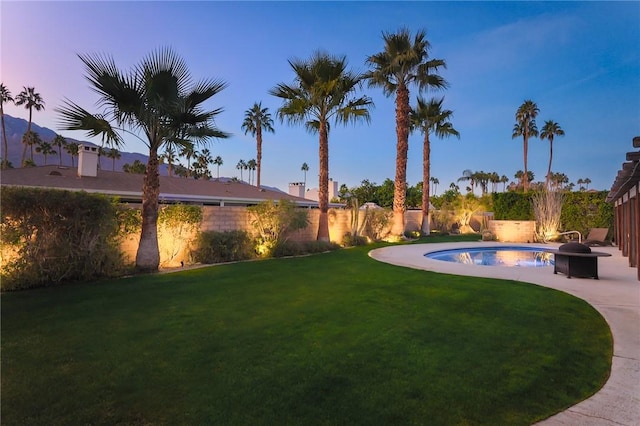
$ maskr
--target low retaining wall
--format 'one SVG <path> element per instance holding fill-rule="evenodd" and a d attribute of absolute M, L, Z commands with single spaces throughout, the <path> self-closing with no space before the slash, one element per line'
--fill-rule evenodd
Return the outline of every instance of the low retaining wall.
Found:
<path fill-rule="evenodd" d="M 496 237 L 497 241 L 504 242 L 528 243 L 535 241 L 535 231 L 536 221 L 492 220 L 488 222 L 488 228 Z"/>

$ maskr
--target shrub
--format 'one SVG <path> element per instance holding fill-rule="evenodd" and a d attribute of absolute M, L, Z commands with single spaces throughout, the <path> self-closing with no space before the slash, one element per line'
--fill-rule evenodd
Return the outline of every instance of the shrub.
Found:
<path fill-rule="evenodd" d="M 563 230 L 568 231 L 578 230 L 585 237 L 592 228 L 612 228 L 614 221 L 614 207 L 612 203 L 606 203 L 607 191 L 592 192 L 580 191 L 566 194 L 561 216 L 561 225 Z"/>
<path fill-rule="evenodd" d="M 348 247 L 358 246 L 362 246 L 367 244 L 367 238 L 363 236 L 355 235 L 355 236 L 350 233 L 346 233 L 343 238 L 342 243 L 343 246 Z"/>
<path fill-rule="evenodd" d="M 125 267 L 119 245 L 121 233 L 117 217 L 118 205 L 116 200 L 99 195 L 82 192 L 26 188 L 3 187 L 1 194 L 2 212 L 0 240 L 2 247 L 2 290 L 9 290 L 52 285 L 65 281 L 86 280 L 114 276 L 124 273 Z"/>
<path fill-rule="evenodd" d="M 303 242 L 293 241 L 288 241 L 277 244 L 274 248 L 271 254 L 274 257 L 278 257 L 297 256 L 309 254 L 319 253 L 336 250 L 341 247 L 337 244 L 332 242 L 320 241 L 307 241 Z"/>
<path fill-rule="evenodd" d="M 199 234 L 196 243 L 196 247 L 192 252 L 192 257 L 195 262 L 209 264 L 251 259 L 255 257 L 254 247 L 255 243 L 247 232 L 238 230 L 225 232 L 206 231 Z"/>
<path fill-rule="evenodd" d="M 494 217 L 497 220 L 534 220 L 534 215 L 531 198 L 534 193 L 508 192 L 502 193 L 492 193 Z"/>
<path fill-rule="evenodd" d="M 271 200 L 266 201 L 254 206 L 248 207 L 248 211 L 252 217 L 252 226 L 255 228 L 258 235 L 258 248 L 259 254 L 267 256 L 271 255 L 276 246 L 286 242 L 292 232 L 305 228 L 309 223 L 306 210 L 297 209 L 293 202 L 284 199 L 276 203 Z"/>
<path fill-rule="evenodd" d="M 389 210 L 385 209 L 367 208 L 364 216 L 361 234 L 369 238 L 374 241 L 379 241 L 389 234 L 389 226 L 393 213 Z"/>

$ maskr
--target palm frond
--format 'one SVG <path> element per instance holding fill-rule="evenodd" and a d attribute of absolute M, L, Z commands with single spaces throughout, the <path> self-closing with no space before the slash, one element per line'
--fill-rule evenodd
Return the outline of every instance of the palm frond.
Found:
<path fill-rule="evenodd" d="M 62 107 L 57 108 L 56 111 L 60 114 L 59 123 L 61 130 L 85 130 L 87 137 L 101 137 L 102 141 L 111 146 L 120 147 L 125 144 L 122 138 L 111 125 L 109 121 L 104 116 L 90 113 L 81 107 L 65 99 Z"/>

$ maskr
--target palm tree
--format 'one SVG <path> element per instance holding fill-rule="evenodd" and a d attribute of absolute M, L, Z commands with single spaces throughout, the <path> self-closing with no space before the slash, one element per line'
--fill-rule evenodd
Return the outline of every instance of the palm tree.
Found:
<path fill-rule="evenodd" d="M 185 62 L 170 48 L 161 48 L 146 57 L 128 72 L 118 71 L 114 59 L 104 56 L 79 55 L 86 68 L 87 78 L 95 92 L 100 95 L 101 103 L 106 110 L 106 115 L 94 115 L 77 105 L 68 101 L 58 110 L 62 116 L 62 124 L 68 130 L 86 130 L 89 136 L 100 136 L 112 146 L 118 147 L 124 143 L 120 132 L 129 132 L 135 134 L 144 134 L 145 139 L 140 138 L 150 151 L 145 169 L 142 192 L 142 229 L 136 259 L 136 268 L 140 271 L 157 271 L 160 259 L 158 243 L 157 226 L 160 187 L 158 165 L 158 151 L 166 144 L 191 140 L 204 143 L 211 138 L 225 138 L 229 135 L 217 128 L 213 121 L 222 109 L 206 110 L 201 105 L 225 88 L 227 83 L 215 80 L 201 80 L 194 83 Z"/>
<path fill-rule="evenodd" d="M 253 182 L 256 183 L 255 177 L 255 173 L 257 166 L 257 161 L 254 159 L 252 159 L 247 162 L 247 168 L 249 171 L 249 182 L 251 185 L 251 176 L 253 175 L 254 177 Z"/>
<path fill-rule="evenodd" d="M 447 109 L 443 110 L 442 106 L 444 98 L 437 100 L 433 98 L 426 102 L 422 97 L 417 97 L 417 107 L 411 110 L 410 118 L 411 120 L 411 129 L 418 129 L 424 134 L 423 149 L 423 169 L 422 192 L 422 210 L 421 232 L 425 235 L 430 235 L 429 222 L 429 200 L 430 162 L 430 134 L 433 133 L 440 138 L 447 138 L 453 135 L 459 138 L 459 132 L 455 129 L 449 120 L 453 116 L 453 112 Z"/>
<path fill-rule="evenodd" d="M 509 181 L 509 179 L 506 175 L 502 175 L 500 178 L 499 182 L 502 183 L 503 183 L 503 192 L 507 191 L 506 190 L 506 185 Z"/>
<path fill-rule="evenodd" d="M 540 135 L 540 140 L 548 139 L 550 146 L 550 154 L 545 186 L 548 190 L 550 184 L 551 170 L 552 161 L 553 153 L 553 142 L 555 136 L 564 136 L 565 132 L 558 124 L 552 120 L 547 120 L 541 130 Z"/>
<path fill-rule="evenodd" d="M 173 166 L 176 162 L 178 158 L 173 144 L 166 144 L 164 150 L 163 154 L 160 156 L 162 160 L 167 162 L 168 168 L 167 170 L 169 178 L 173 176 Z"/>
<path fill-rule="evenodd" d="M 438 69 L 446 66 L 445 61 L 438 59 L 429 59 L 428 51 L 431 45 L 426 39 L 426 32 L 422 30 L 418 31 L 412 41 L 409 29 L 402 29 L 395 33 L 383 33 L 383 39 L 385 44 L 384 51 L 368 57 L 366 62 L 373 68 L 366 76 L 370 87 L 377 86 L 382 87 L 383 93 L 387 96 L 396 95 L 396 133 L 397 139 L 396 152 L 396 169 L 394 185 L 393 217 L 392 234 L 398 236 L 402 235 L 404 230 L 404 214 L 406 207 L 406 179 L 408 144 L 408 140 L 410 129 L 410 99 L 409 86 L 416 85 L 419 90 L 430 88 L 439 89 L 447 87 L 446 81 L 437 74 Z"/>
<path fill-rule="evenodd" d="M 67 143 L 65 138 L 62 136 L 58 134 L 56 134 L 51 143 L 54 147 L 57 147 L 57 151 L 59 156 L 59 166 L 62 166 L 62 150 L 66 147 Z"/>
<path fill-rule="evenodd" d="M 74 164 L 74 157 L 77 157 L 79 153 L 79 144 L 75 143 L 71 142 L 73 143 L 67 143 L 65 146 L 65 150 L 71 157 L 72 168 L 75 167 Z"/>
<path fill-rule="evenodd" d="M 26 131 L 22 138 L 22 142 L 26 148 L 28 145 L 30 148 L 30 158 L 29 160 L 31 165 L 35 165 L 33 158 L 33 147 L 38 146 L 42 143 L 42 139 L 38 133 L 33 131 Z M 23 165 L 27 163 L 23 163 Z"/>
<path fill-rule="evenodd" d="M 213 164 L 217 166 L 217 178 L 219 181 L 219 169 L 222 164 L 223 166 L 223 160 L 221 156 L 217 156 L 213 161 Z"/>
<path fill-rule="evenodd" d="M 31 132 L 32 118 L 32 112 L 34 108 L 37 111 L 43 110 L 45 104 L 40 94 L 35 92 L 35 87 L 23 87 L 23 90 L 15 97 L 15 105 L 24 105 L 29 111 L 29 118 L 27 130 L 27 133 Z M 26 159 L 26 153 L 27 145 L 25 144 L 23 148 L 21 163 L 23 166 Z M 23 137 L 23 143 L 26 141 Z M 32 156 L 30 160 L 34 160 Z"/>
<path fill-rule="evenodd" d="M 39 144 L 37 145 L 35 149 L 37 153 L 41 153 L 44 157 L 44 165 L 47 165 L 47 157 L 50 155 L 55 155 L 57 152 L 49 142 L 43 141 L 41 140 Z"/>
<path fill-rule="evenodd" d="M 476 181 L 476 174 L 472 171 L 469 169 L 465 169 L 462 174 L 462 177 L 458 178 L 457 181 L 459 182 L 464 181 L 468 181 L 470 186 L 471 190 L 472 193 L 475 189 Z"/>
<path fill-rule="evenodd" d="M 245 170 L 247 165 L 245 161 L 241 159 L 240 159 L 236 166 L 236 169 L 240 170 L 241 175 L 240 180 L 243 181 L 243 170 Z"/>
<path fill-rule="evenodd" d="M 8 168 L 9 164 L 8 153 L 8 142 L 6 134 L 6 129 L 4 117 L 4 111 L 3 106 L 5 103 L 14 102 L 14 100 L 10 92 L 4 84 L 0 84 L 0 118 L 2 127 L 3 147 L 4 147 L 2 159 L 2 169 Z"/>
<path fill-rule="evenodd" d="M 186 169 L 187 173 L 186 177 L 189 178 L 191 175 L 191 159 L 195 157 L 196 155 L 195 145 L 189 141 L 183 141 L 180 145 L 180 150 L 179 155 L 185 157 L 187 161 L 187 165 Z"/>
<path fill-rule="evenodd" d="M 304 174 L 304 185 L 306 188 L 306 174 L 309 170 L 309 167 L 307 163 L 305 162 L 304 161 L 301 168 L 301 172 L 302 170 Z"/>
<path fill-rule="evenodd" d="M 538 137 L 538 132 L 535 120 L 539 111 L 537 104 L 530 100 L 525 100 L 515 113 L 516 123 L 513 129 L 512 138 L 514 139 L 520 136 L 523 136 L 524 167 L 523 178 L 523 189 L 526 193 L 528 189 L 528 171 L 527 167 L 528 147 L 528 143 L 529 137 Z"/>
<path fill-rule="evenodd" d="M 432 189 L 435 197 L 436 194 L 437 196 L 437 185 L 440 183 L 438 178 L 432 177 L 430 177 L 430 181 L 432 184 L 433 188 Z"/>
<path fill-rule="evenodd" d="M 112 160 L 112 171 L 115 171 L 115 164 L 116 160 L 121 158 L 121 153 L 118 149 L 114 148 L 110 148 L 106 155 Z"/>
<path fill-rule="evenodd" d="M 344 124 L 361 120 L 370 121 L 369 108 L 373 103 L 367 95 L 357 98 L 353 96 L 364 76 L 348 70 L 346 56 L 333 56 L 323 52 L 317 52 L 308 60 L 290 60 L 289 63 L 295 74 L 295 82 L 290 85 L 282 83 L 271 89 L 270 94 L 282 99 L 283 103 L 277 112 L 281 121 L 285 119 L 291 124 L 304 124 L 308 131 L 319 134 L 319 224 L 317 237 L 318 241 L 329 241 L 328 214 L 329 148 L 328 142 L 331 119 L 337 124 Z"/>
<path fill-rule="evenodd" d="M 251 135 L 256 137 L 257 155 L 256 165 L 257 169 L 257 181 L 256 186 L 260 188 L 261 167 L 262 153 L 262 130 L 275 133 L 273 126 L 273 121 L 267 108 L 262 108 L 261 103 L 254 103 L 253 107 L 245 111 L 245 117 L 241 127 L 245 134 L 251 133 Z"/>
<path fill-rule="evenodd" d="M 590 178 L 586 177 L 588 178 L 584 178 L 583 182 L 586 186 L 586 190 L 588 190 L 589 186 L 590 183 L 592 182 Z"/>

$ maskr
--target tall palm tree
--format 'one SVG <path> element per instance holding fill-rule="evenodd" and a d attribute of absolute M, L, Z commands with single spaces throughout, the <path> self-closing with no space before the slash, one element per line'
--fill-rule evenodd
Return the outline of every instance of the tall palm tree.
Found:
<path fill-rule="evenodd" d="M 219 181 L 219 169 L 222 164 L 223 166 L 223 160 L 221 156 L 217 156 L 213 161 L 213 164 L 217 166 L 217 178 Z"/>
<path fill-rule="evenodd" d="M 23 90 L 15 97 L 15 105 L 24 105 L 29 111 L 29 118 L 27 130 L 27 133 L 31 132 L 32 116 L 33 109 L 39 111 L 44 109 L 45 103 L 39 93 L 36 93 L 34 87 L 23 87 Z M 25 143 L 23 150 L 21 161 L 23 167 L 26 159 L 26 152 L 27 146 Z M 23 143 L 25 140 L 23 137 Z M 30 160 L 33 160 L 32 156 Z"/>
<path fill-rule="evenodd" d="M 180 145 L 180 150 L 179 155 L 185 157 L 187 161 L 187 165 L 186 169 L 187 173 L 187 178 L 191 177 L 191 159 L 195 158 L 196 152 L 195 145 L 191 142 L 185 139 Z"/>
<path fill-rule="evenodd" d="M 249 181 L 250 185 L 252 180 L 251 178 L 253 174 L 253 180 L 254 184 L 256 183 L 256 179 L 255 174 L 257 167 L 257 161 L 254 159 L 252 159 L 247 162 L 247 168 L 249 172 Z"/>
<path fill-rule="evenodd" d="M 433 188 L 432 189 L 435 197 L 436 194 L 437 196 L 437 187 L 439 183 L 440 183 L 438 178 L 434 177 L 430 177 L 429 179 L 432 184 Z"/>
<path fill-rule="evenodd" d="M 307 163 L 305 162 L 304 161 L 301 167 L 301 171 L 303 171 L 304 175 L 304 184 L 306 188 L 306 174 L 309 170 L 309 167 Z"/>
<path fill-rule="evenodd" d="M 515 114 L 516 122 L 513 129 L 512 138 L 514 139 L 520 136 L 523 137 L 524 168 L 523 175 L 523 189 L 526 193 L 528 189 L 528 171 L 527 167 L 528 149 L 528 141 L 530 137 L 538 137 L 538 131 L 535 120 L 539 111 L 537 104 L 531 100 L 525 100 L 521 106 L 518 109 Z"/>
<path fill-rule="evenodd" d="M 45 141 L 41 141 L 40 143 L 35 149 L 37 153 L 41 153 L 44 157 L 44 165 L 47 165 L 47 157 L 50 155 L 55 155 L 57 152 L 50 143 Z"/>
<path fill-rule="evenodd" d="M 33 158 L 33 152 L 34 146 L 38 146 L 43 142 L 40 136 L 37 132 L 31 131 L 26 131 L 22 138 L 22 142 L 25 147 L 25 150 L 28 145 L 30 149 L 30 156 L 29 161 L 31 165 L 35 165 Z M 26 163 L 26 158 L 24 163 L 23 161 L 23 167 Z"/>
<path fill-rule="evenodd" d="M 319 134 L 319 224 L 317 237 L 318 241 L 329 241 L 328 214 L 329 146 L 328 142 L 331 119 L 337 124 L 344 124 L 361 120 L 370 121 L 369 109 L 373 104 L 368 96 L 353 97 L 364 76 L 347 69 L 347 61 L 345 56 L 333 56 L 324 52 L 316 52 L 309 60 L 290 60 L 289 63 L 295 74 L 295 82 L 290 85 L 282 83 L 271 89 L 270 94 L 282 99 L 283 103 L 277 112 L 281 121 L 286 119 L 290 124 L 304 124 L 308 131 Z"/>
<path fill-rule="evenodd" d="M 72 142 L 71 143 L 67 143 L 65 146 L 65 150 L 71 157 L 72 168 L 75 167 L 74 162 L 74 158 L 78 156 L 79 152 L 79 144 Z"/>
<path fill-rule="evenodd" d="M 173 166 L 176 162 L 178 158 L 173 144 L 166 144 L 164 148 L 164 153 L 160 156 L 162 160 L 167 162 L 168 168 L 167 167 L 168 176 L 171 177 L 173 176 Z"/>
<path fill-rule="evenodd" d="M 110 148 L 106 155 L 112 160 L 112 171 L 115 171 L 115 161 L 121 158 L 121 152 L 116 148 Z"/>
<path fill-rule="evenodd" d="M 9 164 L 8 153 L 8 142 L 6 134 L 6 129 L 4 117 L 4 111 L 3 107 L 5 103 L 14 102 L 14 100 L 10 92 L 4 84 L 0 84 L 0 117 L 2 129 L 3 144 L 2 169 L 8 168 Z"/>
<path fill-rule="evenodd" d="M 406 207 L 406 178 L 408 147 L 408 140 L 410 129 L 410 98 L 409 87 L 415 85 L 420 90 L 429 88 L 442 89 L 447 87 L 446 81 L 437 74 L 438 69 L 447 67 L 445 61 L 440 59 L 429 59 L 428 51 L 431 45 L 426 39 L 426 32 L 422 30 L 418 31 L 412 40 L 409 29 L 402 29 L 395 33 L 383 33 L 384 50 L 367 58 L 367 63 L 373 68 L 366 75 L 370 87 L 380 86 L 386 96 L 396 95 L 396 134 L 397 138 L 396 153 L 396 169 L 394 185 L 393 217 L 392 234 L 398 236 L 402 235 L 404 231 L 404 214 Z"/>
<path fill-rule="evenodd" d="M 551 170 L 553 154 L 553 142 L 555 136 L 564 136 L 565 132 L 560 126 L 560 125 L 552 120 L 547 120 L 541 130 L 540 135 L 540 140 L 548 139 L 550 146 L 550 154 L 549 158 L 548 171 L 546 177 L 546 181 L 545 186 L 548 190 L 550 186 Z"/>
<path fill-rule="evenodd" d="M 509 181 L 509 179 L 506 175 L 502 175 L 500 178 L 499 182 L 502 183 L 503 183 L 503 192 L 506 192 L 506 185 Z"/>
<path fill-rule="evenodd" d="M 446 109 L 443 110 L 442 106 L 444 98 L 438 100 L 433 98 L 428 101 L 418 96 L 416 108 L 411 110 L 411 130 L 418 129 L 424 134 L 423 149 L 423 169 L 422 192 L 422 210 L 421 231 L 424 235 L 430 235 L 429 220 L 429 199 L 430 195 L 429 191 L 430 171 L 430 134 L 434 134 L 440 138 L 447 138 L 451 136 L 455 136 L 459 138 L 459 133 L 453 126 L 450 120 L 453 115 L 453 111 Z"/>
<path fill-rule="evenodd" d="M 236 169 L 240 170 L 241 175 L 240 180 L 243 181 L 243 170 L 245 170 L 247 165 L 245 161 L 241 159 L 237 162 Z"/>
<path fill-rule="evenodd" d="M 142 192 L 142 229 L 136 259 L 136 268 L 140 271 L 157 271 L 160 259 L 158 243 L 157 224 L 160 186 L 158 160 L 158 151 L 167 143 L 190 140 L 201 144 L 213 138 L 225 138 L 229 135 L 217 128 L 213 121 L 222 109 L 205 110 L 201 105 L 225 88 L 226 82 L 206 79 L 193 82 L 185 62 L 171 48 L 161 48 L 148 55 L 129 71 L 120 71 L 111 57 L 95 55 L 79 55 L 80 59 L 85 66 L 87 79 L 95 92 L 99 93 L 101 104 L 105 109 L 105 115 L 92 114 L 68 100 L 59 110 L 62 125 L 68 130 L 85 130 L 89 136 L 100 136 L 112 146 L 118 147 L 124 144 L 121 132 L 145 135 L 140 138 L 150 151 L 145 169 Z"/>
<path fill-rule="evenodd" d="M 472 192 L 475 190 L 476 183 L 477 183 L 476 179 L 477 175 L 476 173 L 469 169 L 465 169 L 462 174 L 462 177 L 458 178 L 457 181 L 459 182 L 464 181 L 468 181 Z"/>
<path fill-rule="evenodd" d="M 62 136 L 58 134 L 56 134 L 56 135 L 51 142 L 54 147 L 57 147 L 57 151 L 59 156 L 59 166 L 62 166 L 62 150 L 66 147 L 67 143 L 65 138 Z"/>
<path fill-rule="evenodd" d="M 245 117 L 241 127 L 245 134 L 249 133 L 256 138 L 257 155 L 256 159 L 257 177 L 256 187 L 260 188 L 261 167 L 262 155 L 262 132 L 263 130 L 268 132 L 275 133 L 273 126 L 273 121 L 267 107 L 262 109 L 261 102 L 259 103 L 254 103 L 253 107 L 245 111 Z"/>

